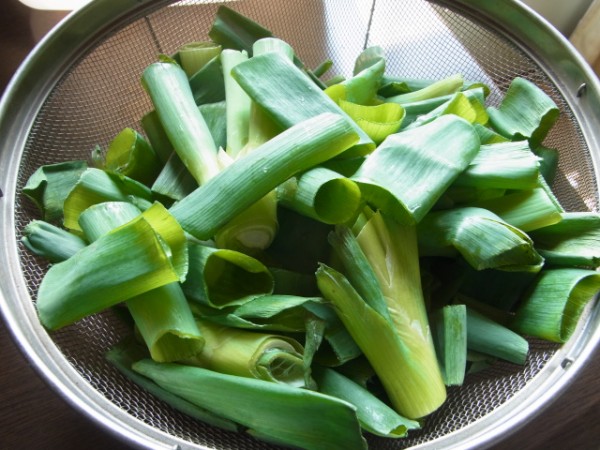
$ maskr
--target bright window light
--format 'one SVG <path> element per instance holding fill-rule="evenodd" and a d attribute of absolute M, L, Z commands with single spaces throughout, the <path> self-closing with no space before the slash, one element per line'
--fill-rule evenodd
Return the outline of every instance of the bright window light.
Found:
<path fill-rule="evenodd" d="M 69 11 L 73 10 L 78 9 L 91 1 L 92 0 L 20 0 L 20 2 L 29 7 L 34 9 L 43 10 L 52 10 Z"/>

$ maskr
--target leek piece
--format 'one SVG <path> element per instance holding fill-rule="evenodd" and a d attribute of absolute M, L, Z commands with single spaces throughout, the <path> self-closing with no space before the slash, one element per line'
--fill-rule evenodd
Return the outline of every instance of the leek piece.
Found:
<path fill-rule="evenodd" d="M 231 75 L 231 70 L 238 64 L 249 59 L 247 53 L 228 49 L 224 49 L 221 55 L 221 61 L 225 85 L 227 124 L 227 146 L 226 150 L 234 159 L 248 142 L 249 124 L 250 119 L 251 101 L 248 96 Z"/>
<path fill-rule="evenodd" d="M 511 324 L 511 328 L 519 333 L 532 336 L 559 343 L 564 343 L 571 337 L 586 305 L 600 290 L 600 275 L 597 271 L 575 268 L 555 268 L 541 271 L 531 287 L 524 297 Z"/>
<path fill-rule="evenodd" d="M 220 248 L 225 248 L 251 254 L 256 254 L 270 246 L 277 232 L 278 227 L 277 218 L 277 197 L 275 191 L 271 191 L 263 197 L 236 216 L 217 232 L 214 238 L 216 245 Z"/>
<path fill-rule="evenodd" d="M 454 186 L 465 186 L 476 187 L 480 189 L 486 188 L 505 189 L 532 189 L 537 186 L 539 173 L 539 158 L 530 150 L 527 141 L 519 141 L 484 145 L 481 145 L 479 152 L 471 162 L 467 168 L 454 182 Z"/>
<path fill-rule="evenodd" d="M 315 68 L 312 70 L 313 74 L 317 77 L 319 77 L 323 76 L 326 72 L 330 70 L 333 65 L 333 61 L 330 59 L 326 59 L 320 64 Z"/>
<path fill-rule="evenodd" d="M 190 300 L 219 309 L 230 306 L 239 305 L 259 296 L 272 293 L 273 287 L 273 277 L 265 266 L 256 259 L 243 253 L 231 250 L 210 247 L 194 242 L 188 242 L 188 249 L 190 262 L 188 276 L 182 286 L 184 292 Z"/>
<path fill-rule="evenodd" d="M 217 163 L 216 156 L 217 150 L 207 125 L 194 100 L 185 72 L 176 64 L 165 62 L 158 62 L 150 65 L 145 69 L 142 78 L 143 84 L 150 97 L 168 137 L 177 153 L 196 181 L 201 185 L 218 173 L 220 169 Z"/>
<path fill-rule="evenodd" d="M 87 242 L 81 238 L 63 229 L 44 221 L 38 220 L 33 220 L 25 226 L 21 240 L 22 244 L 31 252 L 46 259 L 51 262 L 60 262 L 67 259 L 87 245 Z"/>
<path fill-rule="evenodd" d="M 557 149 L 540 146 L 534 150 L 535 154 L 539 156 L 540 160 L 540 171 L 542 175 L 546 182 L 550 185 L 554 182 L 558 169 L 559 157 L 559 153 Z"/>
<path fill-rule="evenodd" d="M 490 210 L 500 217 L 506 222 L 523 231 L 528 232 L 558 223 L 561 219 L 562 209 L 543 187 L 538 187 L 533 189 L 514 191 L 507 194 L 501 197 L 476 202 L 471 205 L 473 206 Z"/>
<path fill-rule="evenodd" d="M 546 260 L 547 264 L 570 266 L 583 266 L 596 267 L 600 266 L 600 214 L 591 212 L 572 212 L 570 213 L 563 213 L 561 221 L 553 225 L 535 230 L 530 233 L 538 251 Z"/>
<path fill-rule="evenodd" d="M 480 137 L 481 144 L 496 144 L 500 143 L 509 142 L 509 140 L 503 136 L 497 133 L 489 127 L 477 123 L 473 125 Z"/>
<path fill-rule="evenodd" d="M 385 68 L 385 60 L 382 58 L 377 58 L 359 72 L 352 77 L 340 83 L 340 86 L 344 86 L 346 95 L 345 100 L 361 105 L 373 104 L 377 99 L 377 93 Z"/>
<path fill-rule="evenodd" d="M 358 183 L 365 200 L 403 224 L 416 224 L 429 212 L 445 191 L 475 157 L 480 147 L 478 136 L 469 123 L 455 116 L 450 115 L 440 117 L 430 123 L 411 130 L 391 135 L 366 159 L 364 163 L 351 178 Z"/>
<path fill-rule="evenodd" d="M 558 118 L 559 110 L 555 103 L 548 95 L 532 82 L 518 76 L 511 83 L 498 109 L 489 106 L 488 111 L 492 127 L 502 135 L 511 140 L 528 139 L 533 149 L 542 142 Z"/>
<path fill-rule="evenodd" d="M 468 349 L 505 360 L 513 363 L 523 365 L 526 361 L 529 348 L 528 341 L 516 333 L 481 314 L 476 312 L 471 308 L 467 308 L 467 345 Z"/>
<path fill-rule="evenodd" d="M 315 372 L 315 380 L 318 386 L 319 392 L 341 399 L 348 402 L 356 407 L 358 418 L 363 429 L 376 435 L 391 438 L 398 438 L 405 437 L 409 430 L 421 429 L 419 422 L 402 417 L 386 404 L 366 389 L 343 375 L 332 369 L 323 368 Z"/>
<path fill-rule="evenodd" d="M 169 160 L 173 152 L 173 147 L 167 135 L 156 111 L 152 110 L 143 116 L 141 120 L 141 124 L 149 142 L 153 149 L 157 157 L 163 165 Z"/>
<path fill-rule="evenodd" d="M 189 78 L 189 83 L 195 103 L 200 105 L 225 101 L 225 88 L 221 61 L 220 57 L 215 57 L 208 62 L 199 70 Z"/>
<path fill-rule="evenodd" d="M 269 270 L 274 278 L 274 294 L 286 294 L 304 296 L 308 297 L 318 293 L 313 275 L 276 267 L 269 267 Z"/>
<path fill-rule="evenodd" d="M 138 344 L 131 338 L 126 338 L 113 347 L 106 353 L 105 358 L 126 377 L 165 403 L 191 417 L 213 426 L 230 431 L 239 431 L 239 427 L 236 423 L 221 417 L 216 414 L 191 403 L 161 387 L 148 378 L 141 375 L 131 369 L 132 364 L 148 357 L 147 351 L 142 346 Z"/>
<path fill-rule="evenodd" d="M 460 74 L 456 74 L 434 82 L 418 90 L 393 96 L 386 99 L 387 102 L 393 102 L 402 104 L 411 102 L 420 101 L 455 93 L 461 89 L 464 83 L 464 78 Z"/>
<path fill-rule="evenodd" d="M 418 117 L 404 128 L 409 129 L 418 127 L 430 122 L 443 115 L 449 114 L 453 114 L 466 120 L 470 123 L 486 124 L 488 117 L 483 104 L 484 98 L 483 89 L 470 90 L 453 94 L 448 100 L 429 112 Z"/>
<path fill-rule="evenodd" d="M 346 120 L 338 115 L 324 114 L 303 122 L 285 131 L 229 166 L 209 182 L 196 190 L 171 208 L 172 213 L 187 232 L 199 239 L 208 239 L 234 217 L 264 196 L 284 181 L 297 173 L 338 155 L 356 143 L 358 137 Z"/>
<path fill-rule="evenodd" d="M 325 298 L 333 303 L 342 321 L 375 370 L 385 389 L 395 410 L 400 414 L 410 419 L 414 419 L 425 416 L 439 407 L 447 397 L 437 362 L 433 353 L 433 365 L 426 364 L 420 352 L 418 357 L 408 357 L 407 342 L 401 339 L 398 333 L 388 320 L 379 314 L 366 303 L 342 274 L 322 264 L 316 272 L 318 286 Z M 431 382 L 439 377 L 439 381 Z"/>
<path fill-rule="evenodd" d="M 105 158 L 105 170 L 116 172 L 138 181 L 146 185 L 152 184 L 160 172 L 162 166 L 154 150 L 141 134 L 130 128 L 125 128 L 111 141 L 108 147 Z"/>
<path fill-rule="evenodd" d="M 151 188 L 153 192 L 175 201 L 181 200 L 192 192 L 198 187 L 198 183 L 191 175 L 177 154 L 173 152 L 153 184 Z"/>
<path fill-rule="evenodd" d="M 159 364 L 147 359 L 133 363 L 133 369 L 139 373 L 150 378 L 163 388 L 189 401 L 218 415 L 243 425 L 253 437 L 272 443 L 314 450 L 327 450 L 366 449 L 366 443 L 361 435 L 355 408 L 348 403 L 330 396 L 303 389 L 296 388 L 282 384 L 218 373 L 202 368 L 173 364 Z"/>
<path fill-rule="evenodd" d="M 171 362 L 191 357 L 199 353 L 204 345 L 204 340 L 199 331 L 190 308 L 179 283 L 174 282 L 157 288 L 127 300 L 126 305 L 153 359 L 160 362 Z M 80 224 L 87 237 L 92 241 L 135 218 L 141 212 L 131 204 L 111 202 L 92 206 L 80 215 Z M 175 223 L 168 223 L 168 213 L 160 204 L 156 204 L 143 214 L 166 241 L 171 244 L 177 253 L 187 254 L 183 249 L 177 250 L 178 244 L 173 242 L 179 238 L 179 246 L 186 241 L 182 233 L 173 233 L 170 228 L 178 229 Z"/>
<path fill-rule="evenodd" d="M 209 37 L 214 41 L 222 45 L 223 47 L 242 51 L 246 51 L 248 55 L 253 56 L 252 52 L 254 43 L 260 39 L 273 37 L 273 33 L 259 24 L 237 12 L 221 4 L 217 11 L 215 19 L 209 33 Z M 325 85 L 309 70 L 299 58 L 294 57 L 294 64 L 308 76 L 319 88 L 324 89 Z"/>
<path fill-rule="evenodd" d="M 287 336 L 256 332 L 217 325 L 205 320 L 198 320 L 197 324 L 206 342 L 202 352 L 192 359 L 187 359 L 185 363 L 228 374 L 274 382 L 283 383 L 297 387 L 305 387 L 303 355 L 304 349 L 295 339 Z"/>
<path fill-rule="evenodd" d="M 347 223 L 355 217 L 361 204 L 361 193 L 359 187 L 352 181 L 327 168 L 321 167 L 316 167 L 303 173 L 298 178 L 292 178 L 278 187 L 277 192 L 277 198 L 282 205 L 292 209 L 299 213 L 328 224 Z"/>
<path fill-rule="evenodd" d="M 252 254 L 257 253 L 269 247 L 274 239 L 278 229 L 277 214 L 277 201 L 276 194 L 272 191 L 238 215 L 218 232 L 215 237 L 215 241 L 218 247 L 237 250 Z M 249 114 L 247 126 L 247 142 L 234 156 L 240 157 L 250 152 L 275 136 L 280 131 L 255 103 L 251 102 L 248 106 L 244 106 L 244 112 Z M 273 38 L 262 38 L 253 44 L 254 55 L 270 52 L 280 52 L 291 60 L 293 56 L 293 51 L 289 45 L 283 41 Z M 235 86 L 235 92 L 242 90 L 230 76 L 225 78 Z M 244 97 L 240 104 L 244 104 L 249 99 L 243 91 L 238 94 Z"/>
<path fill-rule="evenodd" d="M 94 168 L 88 168 L 82 173 L 77 182 L 66 198 L 64 204 L 64 226 L 69 229 L 79 231 L 81 230 L 78 222 L 80 214 L 90 206 L 100 203 L 114 201 L 130 202 L 143 209 L 148 208 L 153 200 L 153 194 L 148 187 L 128 177 Z"/>
<path fill-rule="evenodd" d="M 353 71 L 353 75 L 356 75 L 372 66 L 377 64 L 381 61 L 385 61 L 385 53 L 382 47 L 378 46 L 370 46 L 372 47 L 365 48 L 358 56 L 355 61 Z M 379 77 L 380 79 L 379 84 L 383 78 L 383 74 Z"/>
<path fill-rule="evenodd" d="M 210 61 L 221 54 L 222 47 L 219 45 L 209 41 L 202 41 L 187 43 L 180 47 L 178 51 L 181 66 L 189 78 L 202 68 Z"/>
<path fill-rule="evenodd" d="M 473 268 L 480 270 L 492 268 L 513 271 L 539 271 L 544 261 L 535 249 L 533 241 L 521 230 L 505 222 L 495 214 L 482 208 L 465 207 L 453 209 L 431 212 L 418 225 L 419 252 L 423 256 L 455 256 L 456 252 L 460 253 Z"/>
<path fill-rule="evenodd" d="M 351 153 L 344 156 L 354 156 L 370 153 L 375 145 L 362 129 L 343 112 L 336 103 L 332 100 L 303 74 L 299 69 L 284 56 L 278 53 L 271 52 L 252 57 L 247 61 L 236 66 L 232 71 L 233 76 L 252 99 L 261 107 L 276 124 L 285 129 L 323 113 L 335 113 L 344 116 L 349 124 L 361 138 Z"/>
<path fill-rule="evenodd" d="M 467 355 L 467 309 L 465 305 L 450 305 L 437 310 L 433 315 L 433 335 L 441 370 L 446 386 L 459 386 L 463 384 L 466 371 Z"/>
<path fill-rule="evenodd" d="M 322 297 L 306 297 L 283 294 L 279 295 L 265 295 L 256 297 L 241 305 L 219 310 L 212 310 L 195 303 L 191 305 L 196 315 L 210 321 L 224 326 L 255 330 L 264 330 L 293 333 L 304 332 L 307 318 L 312 314 L 309 305 L 324 303 Z"/>
<path fill-rule="evenodd" d="M 143 216 L 103 236 L 65 261 L 52 266 L 46 274 L 39 288 L 36 306 L 42 324 L 49 329 L 55 330 L 128 299 L 172 282 L 179 281 L 182 277 L 173 265 L 173 257 L 166 243 Z"/>
<path fill-rule="evenodd" d="M 361 105 L 344 100 L 340 100 L 339 104 L 343 111 L 349 115 L 374 142 L 378 145 L 389 135 L 397 132 L 400 128 L 406 113 L 403 107 L 398 104 L 392 103 L 386 103 L 378 105 L 368 106 Z"/>
<path fill-rule="evenodd" d="M 73 161 L 71 162 L 60 163 L 41 166 L 31 175 L 23 189 L 22 192 L 36 204 L 42 213 L 42 218 L 47 221 L 55 221 L 63 218 L 63 206 L 66 198 L 71 190 L 82 174 L 87 168 L 87 164 L 83 161 Z"/>

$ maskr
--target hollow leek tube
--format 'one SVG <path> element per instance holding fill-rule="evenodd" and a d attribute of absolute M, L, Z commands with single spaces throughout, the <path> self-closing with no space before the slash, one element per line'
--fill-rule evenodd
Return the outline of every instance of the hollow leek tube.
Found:
<path fill-rule="evenodd" d="M 67 259 L 87 245 L 87 242 L 80 237 L 47 222 L 39 220 L 34 220 L 26 225 L 23 231 L 23 236 L 20 240 L 26 248 L 36 255 L 41 256 L 47 259 L 51 262 L 60 262 Z"/>
<path fill-rule="evenodd" d="M 180 280 L 185 274 L 178 273 L 174 263 L 172 250 L 142 215 L 128 224 L 103 236 L 65 261 L 52 266 L 43 279 L 39 289 L 36 305 L 41 322 L 49 329 L 57 329 L 148 291 Z"/>
<path fill-rule="evenodd" d="M 130 178 L 106 172 L 99 169 L 89 168 L 84 171 L 64 202 L 64 226 L 72 230 L 81 231 L 78 221 L 81 213 L 89 207 L 95 204 L 114 201 L 130 202 L 143 209 L 148 208 L 153 200 L 153 195 L 148 187 Z"/>
<path fill-rule="evenodd" d="M 284 181 L 297 173 L 336 156 L 357 142 L 358 136 L 342 116 L 331 114 L 324 114 L 305 121 L 283 132 L 242 158 L 233 163 L 210 181 L 196 190 L 170 209 L 172 213 L 186 231 L 199 239 L 208 239 L 235 216 L 267 194 Z"/>
<path fill-rule="evenodd" d="M 538 251 L 546 260 L 548 264 L 568 266 L 583 266 L 596 267 L 600 266 L 600 214 L 591 212 L 572 212 L 563 214 L 561 221 L 553 225 L 535 230 L 529 233 Z"/>
<path fill-rule="evenodd" d="M 491 126 L 502 135 L 512 140 L 528 139 L 532 148 L 538 147 L 558 118 L 559 110 L 555 103 L 548 95 L 532 82 L 518 76 L 511 83 L 499 108 L 488 107 Z"/>
<path fill-rule="evenodd" d="M 477 270 L 490 269 L 529 271 L 538 272 L 545 261 L 534 248 L 534 244 L 527 234 L 515 227 L 505 222 L 495 214 L 483 208 L 465 207 L 431 212 L 417 225 L 418 233 L 419 251 L 422 256 L 453 256 L 460 253 L 471 266 Z"/>
<path fill-rule="evenodd" d="M 575 330 L 585 306 L 600 291 L 600 275 L 597 271 L 577 268 L 555 268 L 541 271 L 528 292 L 524 296 L 510 327 L 520 333 L 559 343 L 564 343 L 569 339 Z"/>
<path fill-rule="evenodd" d="M 217 150 L 207 125 L 194 100 L 185 72 L 176 64 L 168 62 L 159 62 L 152 64 L 145 69 L 142 78 L 142 82 L 152 101 L 167 135 L 175 150 L 198 184 L 202 185 L 219 172 L 216 156 Z"/>
<path fill-rule="evenodd" d="M 348 378 L 332 369 L 320 368 L 315 371 L 315 380 L 318 386 L 319 392 L 336 397 L 349 402 L 356 407 L 359 420 L 363 429 L 377 435 L 390 438 L 398 438 L 405 437 L 409 430 L 420 429 L 420 424 L 416 421 L 407 419 L 403 417 L 366 389 Z"/>
<path fill-rule="evenodd" d="M 242 251 L 251 254 L 259 252 L 269 247 L 273 241 L 278 230 L 277 213 L 277 200 L 274 192 L 270 192 L 237 216 L 220 229 L 214 239 L 217 246 Z M 232 77 L 230 71 L 225 75 L 226 85 L 229 89 L 228 103 L 235 102 L 235 111 L 242 112 L 245 120 L 233 120 L 228 118 L 228 133 L 231 133 L 230 128 L 236 129 L 245 126 L 244 135 L 247 139 L 244 143 L 239 142 L 236 148 L 228 146 L 229 153 L 235 157 L 242 157 L 269 140 L 281 131 L 255 102 L 251 102 L 247 95 Z M 258 55 L 270 52 L 277 52 L 283 54 L 291 60 L 293 56 L 293 49 L 286 42 L 273 38 L 264 38 L 255 42 L 253 46 L 253 54 Z"/>
<path fill-rule="evenodd" d="M 401 338 L 394 325 L 365 302 L 342 274 L 322 264 L 316 272 L 318 286 L 325 298 L 333 303 L 342 321 L 377 373 L 394 408 L 400 414 L 411 419 L 422 417 L 437 409 L 446 399 L 446 393 L 437 362 L 433 353 L 433 364 L 425 363 L 420 351 L 410 357 L 411 352 L 407 346 L 406 335 Z"/>
<path fill-rule="evenodd" d="M 31 175 L 23 189 L 23 193 L 32 200 L 38 207 L 42 213 L 43 219 L 50 222 L 64 218 L 63 205 L 69 193 L 77 182 L 82 174 L 87 168 L 87 164 L 83 161 L 73 161 L 69 162 L 46 165 L 39 168 Z"/>
<path fill-rule="evenodd" d="M 444 192 L 468 165 L 476 155 L 480 147 L 478 135 L 469 123 L 455 116 L 447 115 L 412 130 L 390 135 L 365 161 L 351 179 L 358 183 L 365 200 L 403 224 L 417 224 L 442 196 Z"/>
<path fill-rule="evenodd" d="M 123 340 L 113 347 L 106 353 L 105 358 L 123 374 L 129 379 L 150 393 L 171 406 L 187 415 L 210 425 L 215 426 L 230 431 L 239 431 L 239 427 L 236 423 L 221 417 L 194 404 L 189 402 L 161 387 L 150 379 L 132 370 L 132 365 L 136 362 L 148 357 L 147 350 L 131 337 Z"/>
<path fill-rule="evenodd" d="M 247 62 L 236 65 L 232 72 L 233 76 L 248 94 L 270 117 L 276 124 L 285 129 L 324 113 L 335 113 L 344 117 L 360 138 L 355 147 L 344 156 L 357 156 L 369 153 L 374 149 L 375 145 L 362 129 L 332 100 L 283 55 L 271 52 L 250 58 Z"/>
<path fill-rule="evenodd" d="M 190 300 L 218 309 L 243 304 L 256 297 L 272 293 L 273 289 L 273 278 L 269 271 L 260 261 L 246 254 L 232 250 L 214 248 L 194 242 L 189 242 L 188 247 L 190 263 L 187 279 L 182 285 L 183 291 Z"/>
<path fill-rule="evenodd" d="M 147 359 L 133 363 L 133 370 L 153 380 L 161 387 L 195 404 L 220 416 L 238 423 L 246 427 L 252 436 L 272 443 L 314 450 L 331 450 L 366 449 L 366 443 L 361 434 L 355 408 L 347 402 L 309 390 L 296 388 L 283 384 L 218 373 L 202 368 L 169 363 L 160 364 Z"/>
<path fill-rule="evenodd" d="M 250 118 L 251 102 L 250 98 L 232 77 L 231 72 L 232 68 L 244 61 L 248 60 L 248 53 L 235 50 L 224 49 L 221 56 L 221 61 L 225 86 L 227 125 L 227 151 L 234 159 L 242 149 L 248 143 L 249 122 Z"/>
<path fill-rule="evenodd" d="M 113 171 L 125 175 L 146 185 L 150 185 L 157 177 L 162 167 L 160 161 L 155 152 L 146 139 L 140 134 L 132 128 L 125 128 L 115 136 L 109 145 L 106 153 L 105 162 L 105 170 Z"/>
<path fill-rule="evenodd" d="M 143 339 L 147 346 L 151 356 L 155 361 L 164 362 L 175 361 L 191 357 L 199 353 L 203 347 L 204 340 L 196 325 L 194 318 L 179 283 L 170 283 L 127 300 L 126 304 Z M 91 207 L 82 213 L 80 220 L 81 226 L 85 234 L 91 241 L 95 241 L 105 234 L 137 217 L 141 212 L 131 204 L 125 203 L 103 203 Z M 166 210 L 157 204 L 152 208 L 159 209 L 158 214 L 151 209 L 147 210 L 144 214 L 159 230 L 163 230 L 162 236 L 168 241 L 172 241 L 164 231 L 166 227 L 162 225 L 158 225 L 156 221 L 168 221 Z"/>
<path fill-rule="evenodd" d="M 529 344 L 522 336 L 475 311 L 471 308 L 467 308 L 467 349 L 493 356 L 517 364 L 525 364 L 529 348 Z"/>
<path fill-rule="evenodd" d="M 305 369 L 303 363 L 303 347 L 293 338 L 281 335 L 256 332 L 218 325 L 205 320 L 198 320 L 197 324 L 206 343 L 202 351 L 194 358 L 184 362 L 222 373 L 288 384 L 292 386 L 305 387 Z"/>
<path fill-rule="evenodd" d="M 277 193 L 278 200 L 282 205 L 292 209 L 304 215 L 328 224 L 346 223 L 355 218 L 361 203 L 361 195 L 359 187 L 352 181 L 327 168 L 321 167 L 316 167 L 305 172 L 296 178 L 291 179 L 279 186 Z"/>

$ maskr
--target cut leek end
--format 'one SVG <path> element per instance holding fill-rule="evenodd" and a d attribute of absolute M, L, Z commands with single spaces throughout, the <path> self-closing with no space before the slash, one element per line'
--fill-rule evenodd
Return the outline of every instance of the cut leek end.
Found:
<path fill-rule="evenodd" d="M 153 360 L 159 362 L 173 362 L 180 361 L 200 355 L 205 344 L 204 338 L 198 336 L 185 335 L 176 331 L 165 331 L 156 341 L 154 344 L 149 347 L 150 355 Z"/>

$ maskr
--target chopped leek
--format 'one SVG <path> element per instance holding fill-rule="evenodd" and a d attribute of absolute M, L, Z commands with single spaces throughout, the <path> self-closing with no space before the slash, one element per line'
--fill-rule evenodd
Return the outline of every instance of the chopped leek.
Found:
<path fill-rule="evenodd" d="M 23 231 L 23 236 L 20 240 L 28 250 L 35 254 L 46 258 L 51 262 L 60 262 L 67 259 L 87 245 L 87 242 L 81 238 L 63 229 L 41 220 L 34 220 L 26 225 Z"/>

